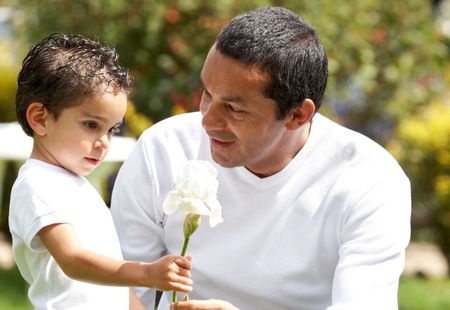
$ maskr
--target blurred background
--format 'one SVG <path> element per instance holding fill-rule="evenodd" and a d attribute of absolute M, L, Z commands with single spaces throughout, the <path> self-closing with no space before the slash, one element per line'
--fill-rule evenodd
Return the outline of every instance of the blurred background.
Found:
<path fill-rule="evenodd" d="M 46 0 L 0 0 L 0 124 L 7 125 L 15 121 L 15 103 L 16 79 L 24 56 L 30 47 L 48 35 L 55 32 L 82 34 L 116 48 L 120 56 L 120 63 L 131 70 L 134 80 L 134 88 L 125 118 L 123 137 L 132 141 L 155 122 L 174 114 L 197 110 L 201 91 L 199 75 L 206 54 L 218 33 L 231 17 L 257 7 L 272 5 L 284 6 L 296 12 L 310 23 L 318 32 L 329 57 L 330 78 L 321 112 L 336 121 L 368 136 L 387 148 L 397 159 L 411 179 L 413 192 L 412 243 L 408 251 L 406 267 L 400 284 L 399 296 L 401 309 L 450 309 L 450 282 L 449 278 L 450 244 L 450 0 L 413 0 L 397 1 L 363 0 L 335 1 L 331 0 L 301 1 L 176 0 Z M 15 140 L 0 138 L 0 149 L 0 158 L 0 309 L 30 309 L 26 299 L 26 287 L 11 260 L 9 246 L 10 238 L 7 224 L 9 193 L 18 169 L 28 154 L 10 154 L 12 150 L 18 150 L 20 137 Z M 89 177 L 108 203 L 115 174 L 132 143 L 122 146 L 123 155 L 112 158 Z"/>

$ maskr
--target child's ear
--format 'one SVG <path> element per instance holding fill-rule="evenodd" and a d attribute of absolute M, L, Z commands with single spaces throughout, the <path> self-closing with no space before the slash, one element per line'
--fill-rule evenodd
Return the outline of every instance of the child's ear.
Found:
<path fill-rule="evenodd" d="M 26 112 L 26 116 L 28 123 L 33 130 L 37 135 L 42 136 L 46 135 L 46 123 L 48 116 L 49 118 L 49 113 L 42 103 L 38 102 L 32 102 L 28 107 Z"/>
<path fill-rule="evenodd" d="M 315 107 L 314 102 L 310 99 L 305 99 L 302 103 L 302 104 L 297 107 L 291 112 L 288 115 L 288 119 L 286 125 L 287 129 L 294 130 L 300 127 L 309 121 L 310 121 L 315 111 Z"/>

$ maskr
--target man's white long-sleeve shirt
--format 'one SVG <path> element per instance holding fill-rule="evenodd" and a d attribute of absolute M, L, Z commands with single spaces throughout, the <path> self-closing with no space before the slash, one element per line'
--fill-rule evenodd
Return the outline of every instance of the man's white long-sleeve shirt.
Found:
<path fill-rule="evenodd" d="M 144 132 L 130 156 L 122 166 L 114 187 L 111 209 L 125 258 L 131 260 L 152 261 L 167 253 L 179 255 L 184 240 L 182 225 L 184 214 L 180 212 L 168 216 L 163 213 L 162 204 L 168 192 L 174 189 L 175 178 L 185 161 L 194 159 L 209 160 L 217 167 L 219 184 L 218 198 L 223 208 L 223 223 L 211 229 L 205 221 L 190 239 L 187 254 L 193 255 L 193 270 L 194 290 L 190 295 L 191 299 L 223 299 L 242 309 L 322 309 L 334 310 L 347 309 L 397 309 L 398 280 L 404 265 L 404 251 L 410 239 L 410 218 L 411 206 L 409 181 L 395 160 L 381 147 L 370 139 L 337 124 L 319 114 L 314 115 L 310 135 L 305 145 L 290 163 L 281 171 L 269 177 L 259 178 L 243 167 L 222 168 L 211 160 L 209 140 L 201 125 L 201 113 L 189 113 L 164 120 Z M 149 308 L 153 307 L 154 291 L 140 288 L 137 293 Z"/>

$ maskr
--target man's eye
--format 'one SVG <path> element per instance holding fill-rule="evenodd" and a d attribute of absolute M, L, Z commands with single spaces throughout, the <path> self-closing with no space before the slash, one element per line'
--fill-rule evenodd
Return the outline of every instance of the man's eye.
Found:
<path fill-rule="evenodd" d="M 84 126 L 90 129 L 95 129 L 97 128 L 97 124 L 96 122 L 92 122 L 88 121 L 89 122 L 84 122 Z"/>
<path fill-rule="evenodd" d="M 238 113 L 243 111 L 237 109 L 231 105 L 229 104 L 227 104 L 227 107 L 231 112 Z"/>
<path fill-rule="evenodd" d="M 210 97 L 211 96 L 209 92 L 204 88 L 203 87 L 202 92 L 203 96 Z"/>

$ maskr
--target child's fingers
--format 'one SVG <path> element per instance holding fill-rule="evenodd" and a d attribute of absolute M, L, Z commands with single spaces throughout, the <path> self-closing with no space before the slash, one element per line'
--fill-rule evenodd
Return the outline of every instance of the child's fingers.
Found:
<path fill-rule="evenodd" d="M 191 270 L 189 269 L 184 268 L 176 264 L 172 264 L 174 265 L 170 266 L 169 272 L 173 274 L 171 276 L 191 278 Z"/>
<path fill-rule="evenodd" d="M 177 257 L 174 261 L 178 266 L 188 270 L 190 270 L 192 269 L 192 265 L 189 259 L 185 257 L 179 256 L 181 257 Z"/>
<path fill-rule="evenodd" d="M 176 291 L 188 293 L 192 291 L 192 282 L 191 285 L 182 284 L 182 283 L 177 282 L 172 284 L 173 288 L 173 290 L 177 290 Z"/>
<path fill-rule="evenodd" d="M 167 288 L 170 290 L 174 290 L 187 293 L 192 291 L 192 289 L 193 281 L 190 279 L 185 277 L 179 276 L 174 276 L 168 283 L 169 287 Z"/>
<path fill-rule="evenodd" d="M 172 282 L 177 283 L 182 285 L 191 286 L 193 285 L 193 281 L 190 277 L 186 277 L 181 275 L 176 275 L 171 279 L 173 279 Z"/>
<path fill-rule="evenodd" d="M 178 266 L 178 270 L 176 272 L 177 275 L 183 277 L 187 278 L 191 278 L 191 271 Z"/>

